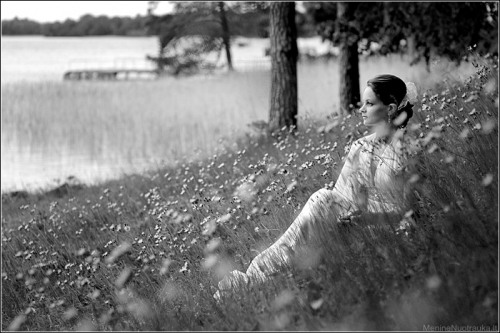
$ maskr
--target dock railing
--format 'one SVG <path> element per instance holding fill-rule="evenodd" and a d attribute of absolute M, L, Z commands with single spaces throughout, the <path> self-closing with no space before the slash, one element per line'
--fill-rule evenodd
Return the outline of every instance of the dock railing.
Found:
<path fill-rule="evenodd" d="M 117 80 L 140 79 L 153 79 L 158 77 L 158 71 L 152 63 L 144 58 L 130 58 L 116 58 L 113 60 L 100 60 L 78 59 L 71 59 L 68 64 L 68 68 L 62 77 L 66 80 Z"/>
<path fill-rule="evenodd" d="M 118 80 L 141 79 L 155 79 L 159 77 L 160 72 L 154 63 L 144 58 L 136 58 L 126 57 L 109 60 L 72 59 L 68 63 L 67 69 L 63 75 L 63 79 L 68 80 Z M 235 70 L 244 72 L 249 71 L 263 71 L 270 70 L 271 66 L 270 57 L 255 59 L 234 59 L 233 66 Z M 227 66 L 222 66 L 224 71 Z"/>

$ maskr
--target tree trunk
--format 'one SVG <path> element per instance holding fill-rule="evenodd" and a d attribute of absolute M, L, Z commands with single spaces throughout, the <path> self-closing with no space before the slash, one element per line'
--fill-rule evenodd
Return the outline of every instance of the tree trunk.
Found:
<path fill-rule="evenodd" d="M 270 111 L 269 130 L 274 131 L 284 128 L 297 127 L 298 99 L 297 76 L 297 63 L 298 51 L 296 37 L 297 39 L 297 32 L 295 22 L 295 2 L 271 2 L 270 7 L 270 29 L 271 63 L 271 92 Z"/>
<path fill-rule="evenodd" d="M 338 28 L 340 39 L 339 55 L 340 81 L 340 108 L 342 113 L 350 113 L 360 100 L 359 79 L 359 68 L 358 45 L 359 35 L 357 30 L 353 27 L 352 22 L 354 19 L 354 14 L 357 4 L 353 3 L 337 2 L 337 16 Z"/>
<path fill-rule="evenodd" d="M 426 46 L 424 49 L 424 56 L 426 63 L 426 69 L 429 74 L 430 72 L 430 65 L 431 51 L 430 47 Z"/>
<path fill-rule="evenodd" d="M 229 72 L 233 70 L 232 60 L 230 46 L 230 33 L 225 11 L 225 6 L 224 2 L 218 2 L 218 4 L 220 15 L 222 29 L 223 41 L 225 48 L 227 60 L 228 68 Z"/>
<path fill-rule="evenodd" d="M 388 2 L 384 2 L 383 5 L 383 23 L 384 27 L 390 26 L 391 20 L 389 12 L 389 4 Z"/>

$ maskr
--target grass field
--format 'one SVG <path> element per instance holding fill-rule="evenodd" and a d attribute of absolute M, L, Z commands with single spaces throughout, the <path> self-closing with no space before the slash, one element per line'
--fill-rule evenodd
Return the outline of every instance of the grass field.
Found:
<path fill-rule="evenodd" d="M 233 136 L 249 122 L 266 118 L 269 86 L 266 73 L 236 74 L 221 78 L 156 82 L 138 92 L 133 83 L 62 85 L 35 87 L 21 93 L 19 86 L 2 87 L 4 96 L 2 141 L 6 129 L 22 143 L 51 145 L 62 142 L 92 150 L 105 139 L 110 151 L 157 152 L 168 157 L 174 147 L 189 158 L 142 176 L 134 176 L 70 192 L 62 197 L 41 194 L 19 197 L 2 196 L 2 329 L 53 330 L 423 330 L 425 326 L 498 325 L 498 63 L 485 62 L 459 81 L 447 80 L 395 65 L 396 59 L 378 59 L 374 71 L 404 73 L 420 87 L 422 94 L 407 136 L 422 147 L 408 176 L 419 200 L 405 219 L 409 228 L 398 231 L 339 230 L 335 225 L 329 239 L 345 238 L 346 244 L 330 243 L 320 260 L 277 277 L 275 281 L 256 290 L 240 290 L 218 305 L 212 297 L 216 283 L 230 268 L 244 270 L 253 257 L 282 233 L 314 190 L 333 185 L 348 143 L 366 133 L 357 116 L 323 118 L 335 109 L 331 91 L 336 88 L 335 70 L 318 63 L 299 68 L 301 125 L 297 136 L 269 137 L 254 132 Z M 374 74 L 361 63 L 362 83 Z M 237 195 L 242 185 L 253 190 L 249 196 Z M 189 161 L 196 146 L 201 149 L 199 160 Z M 221 134 L 228 137 L 217 146 L 213 138 Z M 28 106 L 37 99 L 39 112 Z M 337 123 L 330 132 L 323 126 Z M 172 99 L 162 97 L 175 90 Z M 20 135 L 24 127 L 30 135 Z"/>

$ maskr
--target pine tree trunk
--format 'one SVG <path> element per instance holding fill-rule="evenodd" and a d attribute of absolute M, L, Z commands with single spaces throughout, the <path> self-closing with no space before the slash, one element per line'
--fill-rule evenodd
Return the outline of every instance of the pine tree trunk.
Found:
<path fill-rule="evenodd" d="M 297 126 L 298 100 L 297 77 L 297 63 L 298 51 L 296 37 L 297 39 L 297 32 L 295 22 L 295 2 L 271 2 L 270 7 L 270 32 L 271 54 L 271 92 L 270 111 L 269 130 L 273 131 L 281 129 L 284 127 L 289 128 L 293 126 Z"/>
<path fill-rule="evenodd" d="M 358 45 L 359 36 L 357 31 L 350 25 L 354 18 L 354 12 L 356 3 L 349 3 L 337 2 L 337 14 L 338 30 L 340 34 L 339 60 L 340 76 L 340 108 L 342 113 L 350 113 L 360 100 L 359 79 L 359 68 Z"/>
<path fill-rule="evenodd" d="M 224 2 L 218 2 L 218 5 L 220 14 L 221 22 L 223 37 L 223 41 L 225 48 L 228 67 L 228 70 L 232 71 L 233 69 L 231 53 L 230 46 L 230 33 L 225 11 L 225 6 Z"/>
<path fill-rule="evenodd" d="M 391 20 L 389 12 L 389 4 L 388 2 L 384 2 L 383 5 L 383 23 L 384 27 L 390 26 Z"/>

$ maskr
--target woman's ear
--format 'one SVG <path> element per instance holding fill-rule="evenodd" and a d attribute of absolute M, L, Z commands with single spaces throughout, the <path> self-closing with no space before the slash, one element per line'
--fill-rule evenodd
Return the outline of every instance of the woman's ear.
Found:
<path fill-rule="evenodd" d="M 390 116 L 394 115 L 397 110 L 397 107 L 395 103 L 390 103 L 392 104 L 389 104 L 388 108 L 388 112 L 389 116 Z"/>

